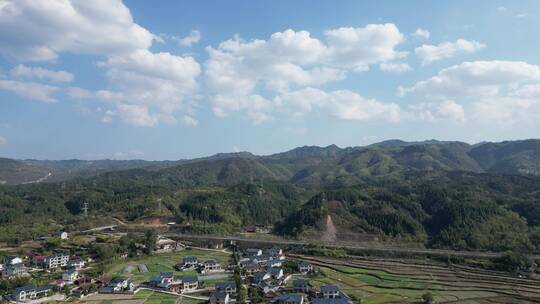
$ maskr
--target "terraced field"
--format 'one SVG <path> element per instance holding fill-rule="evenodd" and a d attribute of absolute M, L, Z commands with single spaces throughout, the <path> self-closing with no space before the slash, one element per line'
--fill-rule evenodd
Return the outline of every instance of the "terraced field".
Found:
<path fill-rule="evenodd" d="M 363 304 L 396 303 L 420 303 L 422 294 L 430 292 L 435 296 L 437 303 L 463 303 L 474 304 L 497 303 L 540 303 L 540 281 L 513 277 L 503 273 L 456 266 L 449 267 L 435 263 L 409 261 L 392 259 L 376 259 L 354 258 L 340 259 L 295 255 L 296 258 L 310 261 L 320 268 L 320 274 L 310 279 L 315 286 L 326 284 L 335 284 L 348 294 L 361 298 Z"/>

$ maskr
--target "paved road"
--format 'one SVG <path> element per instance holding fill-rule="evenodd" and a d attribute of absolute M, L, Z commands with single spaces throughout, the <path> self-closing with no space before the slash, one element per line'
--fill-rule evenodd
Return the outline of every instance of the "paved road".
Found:
<path fill-rule="evenodd" d="M 356 250 L 375 251 L 393 253 L 432 255 L 469 257 L 492 258 L 501 256 L 501 253 L 485 252 L 465 251 L 434 249 L 414 248 L 407 248 L 387 246 L 369 245 L 356 245 L 335 243 L 302 241 L 297 240 L 275 239 L 262 239 L 248 238 L 236 236 L 192 235 L 194 234 L 168 233 L 164 236 L 175 238 L 213 240 L 230 240 L 239 242 L 250 243 L 299 246 L 320 245 L 332 248 L 343 248 Z M 540 256 L 530 256 L 535 259 L 540 259 Z"/>

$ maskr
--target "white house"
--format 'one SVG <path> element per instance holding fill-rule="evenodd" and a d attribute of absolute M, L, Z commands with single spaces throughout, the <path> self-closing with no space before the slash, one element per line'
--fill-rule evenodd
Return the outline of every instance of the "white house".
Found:
<path fill-rule="evenodd" d="M 311 263 L 304 261 L 300 263 L 299 262 L 298 267 L 300 272 L 304 274 L 309 273 L 313 271 L 313 265 Z"/>
<path fill-rule="evenodd" d="M 44 266 L 47 268 L 54 268 L 63 267 L 67 266 L 69 260 L 69 256 L 62 253 L 57 253 L 46 257 L 44 261 Z"/>

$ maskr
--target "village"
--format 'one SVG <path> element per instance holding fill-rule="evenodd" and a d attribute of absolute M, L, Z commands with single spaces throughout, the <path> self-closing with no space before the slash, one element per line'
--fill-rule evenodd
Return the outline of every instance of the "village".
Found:
<path fill-rule="evenodd" d="M 95 272 L 95 268 L 103 262 L 96 256 L 76 255 L 72 253 L 59 251 L 46 255 L 34 250 L 20 256 L 6 256 L 0 265 L 3 286 L 13 286 L 4 295 L 0 301 L 14 303 L 43 303 L 65 301 L 85 302 L 100 297 L 115 299 L 117 297 L 136 297 L 147 294 L 160 294 L 164 296 L 189 299 L 198 303 L 224 304 L 235 303 L 271 303 L 294 304 L 312 303 L 319 304 L 345 304 L 354 302 L 336 286 L 327 284 L 314 287 L 309 278 L 316 274 L 318 268 L 306 261 L 288 258 L 283 250 L 277 247 L 261 248 L 240 248 L 234 245 L 227 248 L 212 249 L 187 246 L 181 242 L 158 236 L 153 245 L 152 253 L 148 256 L 162 261 L 170 255 L 179 257 L 166 260 L 168 267 L 164 267 L 160 261 L 159 273 L 144 263 L 131 262 L 125 253 L 109 266 L 112 270 L 117 265 L 121 265 L 120 275 Z M 54 236 L 67 241 L 68 235 L 65 231 Z M 136 255 L 138 259 L 145 258 L 145 254 L 139 250 Z"/>

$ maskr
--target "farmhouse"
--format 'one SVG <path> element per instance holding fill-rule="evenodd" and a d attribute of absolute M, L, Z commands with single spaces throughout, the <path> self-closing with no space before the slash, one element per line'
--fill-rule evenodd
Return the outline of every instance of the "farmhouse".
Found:
<path fill-rule="evenodd" d="M 305 274 L 309 273 L 313 271 L 313 265 L 311 263 L 304 261 L 302 261 L 302 262 L 298 264 L 299 271 L 304 274 Z"/>
<path fill-rule="evenodd" d="M 184 293 L 189 292 L 193 292 L 197 290 L 199 285 L 198 279 L 197 276 L 184 276 L 183 278 L 182 276 L 183 290 Z"/>
<path fill-rule="evenodd" d="M 101 293 L 127 293 L 131 292 L 135 289 L 134 285 L 130 280 L 122 278 L 116 278 L 112 280 L 106 285 L 106 286 L 99 289 L 100 294 Z"/>
<path fill-rule="evenodd" d="M 154 250 L 158 253 L 165 253 L 180 250 L 182 249 L 182 245 L 178 242 L 171 239 L 161 237 L 160 236 L 156 242 Z"/>
<path fill-rule="evenodd" d="M 198 258 L 195 256 L 187 256 L 189 257 L 184 257 L 182 261 L 184 267 L 187 268 L 194 267 L 198 265 Z"/>
<path fill-rule="evenodd" d="M 177 276 L 174 275 L 173 272 L 163 272 L 158 275 L 155 275 L 150 278 L 149 282 L 151 286 L 159 288 L 164 288 L 168 289 L 170 285 L 174 285 L 181 284 L 182 282 L 181 278 Z"/>
<path fill-rule="evenodd" d="M 297 279 L 293 280 L 293 288 L 294 292 L 299 293 L 308 293 L 310 288 L 310 284 L 308 280 L 302 279 Z"/>
<path fill-rule="evenodd" d="M 235 282 L 226 282 L 224 283 L 220 283 L 216 285 L 216 290 L 225 292 L 226 293 L 233 295 L 235 295 L 237 291 L 237 287 Z"/>
<path fill-rule="evenodd" d="M 341 293 L 338 287 L 333 285 L 324 285 L 320 287 L 320 288 L 323 298 L 328 299 L 336 299 L 341 297 Z"/>
<path fill-rule="evenodd" d="M 254 257 L 262 255 L 263 253 L 261 249 L 251 248 L 249 248 L 245 250 L 245 252 L 246 256 L 250 257 Z"/>
<path fill-rule="evenodd" d="M 62 275 L 62 281 L 64 281 L 66 283 L 73 283 L 78 277 L 78 271 L 75 269 L 68 269 L 70 270 L 66 270 Z"/>
<path fill-rule="evenodd" d="M 300 294 L 283 294 L 273 299 L 273 303 L 274 302 L 281 304 L 303 304 L 304 300 L 304 297 Z"/>
<path fill-rule="evenodd" d="M 257 272 L 253 274 L 253 278 L 252 279 L 255 284 L 258 284 L 264 281 L 269 280 L 272 278 L 271 274 L 266 272 Z"/>
<path fill-rule="evenodd" d="M 8 256 L 7 258 L 6 256 L 4 263 L 7 265 L 12 265 L 19 264 L 23 263 L 23 261 L 20 257 L 14 256 Z"/>
<path fill-rule="evenodd" d="M 222 271 L 221 266 L 219 262 L 213 259 L 211 259 L 206 261 L 202 264 L 202 268 L 201 272 L 204 273 L 209 273 Z"/>
<path fill-rule="evenodd" d="M 23 263 L 18 263 L 16 264 L 7 264 L 5 265 L 3 270 L 2 271 L 2 277 L 10 278 L 15 277 L 22 276 L 27 274 L 27 270 Z"/>
<path fill-rule="evenodd" d="M 230 297 L 228 293 L 221 291 L 215 291 L 211 293 L 209 300 L 211 304 L 228 304 L 230 301 Z"/>
<path fill-rule="evenodd" d="M 67 266 L 73 268 L 77 270 L 82 270 L 80 269 L 84 268 L 85 264 L 84 260 L 80 259 L 81 258 L 77 258 L 75 259 L 69 260 Z"/>

